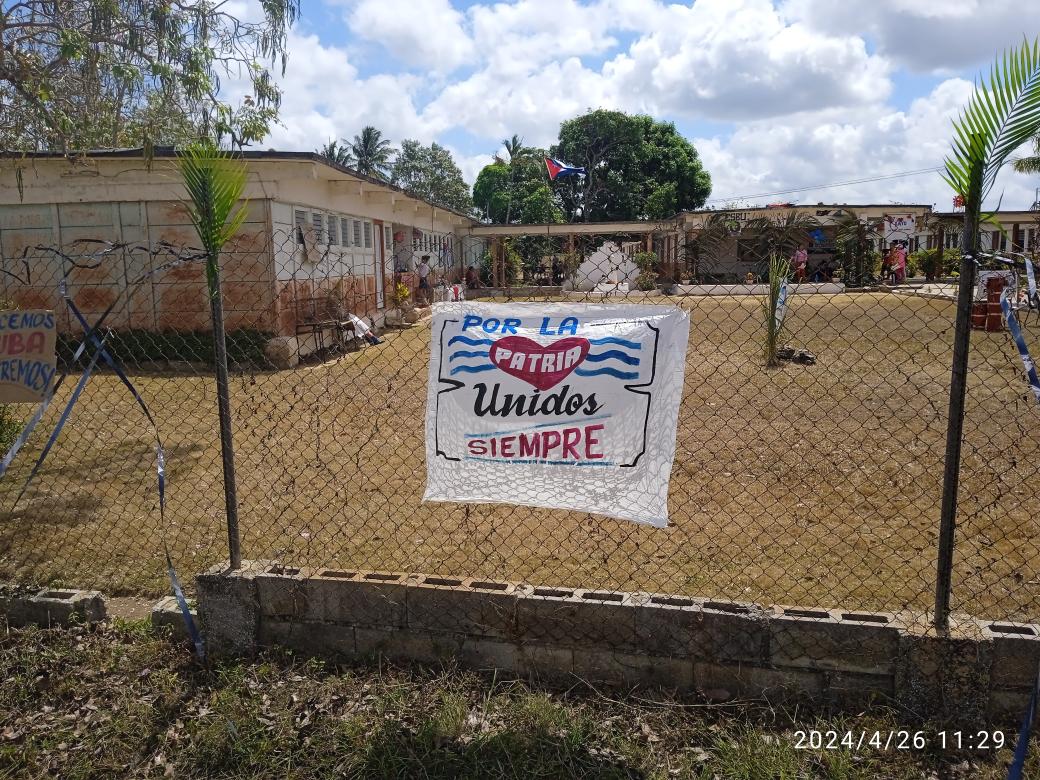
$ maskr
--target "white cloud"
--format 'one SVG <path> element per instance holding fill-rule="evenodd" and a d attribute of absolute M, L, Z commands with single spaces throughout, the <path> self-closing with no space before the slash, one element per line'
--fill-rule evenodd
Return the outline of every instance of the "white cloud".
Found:
<path fill-rule="evenodd" d="M 787 25 L 768 0 L 700 0 L 692 8 L 672 5 L 667 10 L 665 24 L 634 42 L 628 51 L 606 65 L 604 75 L 616 83 L 617 91 L 641 109 L 655 113 L 682 114 L 718 120 L 781 116 L 812 109 L 837 106 L 857 106 L 886 97 L 891 88 L 886 61 L 868 54 L 863 39 L 849 35 L 825 35 L 802 23 Z"/>
<path fill-rule="evenodd" d="M 941 82 L 930 94 L 914 100 L 907 111 L 897 111 L 879 104 L 852 112 L 828 110 L 787 117 L 783 123 L 752 122 L 741 125 L 729 139 L 697 139 L 695 143 L 713 177 L 713 199 L 759 194 L 806 186 L 879 177 L 940 166 L 949 149 L 953 121 L 971 94 L 972 84 L 959 78 Z M 937 172 L 755 199 L 755 202 L 777 201 L 843 203 L 924 203 L 950 208 L 952 194 Z M 990 202 L 993 206 L 1003 192 L 1003 208 L 1028 208 L 1033 199 L 1030 179 L 1006 170 L 1000 177 Z"/>
<path fill-rule="evenodd" d="M 556 140 L 561 121 L 601 106 L 613 107 L 616 103 L 609 84 L 596 72 L 585 67 L 577 57 L 562 61 L 549 63 L 526 75 L 504 82 L 491 70 L 482 71 L 445 89 L 423 112 L 423 117 L 437 132 L 458 124 L 474 134 L 498 141 L 515 133 L 522 135 L 528 145 L 547 146 Z"/>
<path fill-rule="evenodd" d="M 396 141 L 404 137 L 432 138 L 419 119 L 413 96 L 421 84 L 416 76 L 380 74 L 366 79 L 359 77 L 357 69 L 342 48 L 321 45 L 317 36 L 291 33 L 288 42 L 290 53 L 286 74 L 279 80 L 282 90 L 281 123 L 263 143 L 264 147 L 294 150 L 312 150 L 331 138 L 352 137 L 365 125 L 371 124 L 382 130 L 384 136 Z"/>
<path fill-rule="evenodd" d="M 446 0 L 361 0 L 352 7 L 348 17 L 351 29 L 358 37 L 379 43 L 399 59 L 411 65 L 437 72 L 449 72 L 470 60 L 474 53 L 473 43 L 464 28 L 464 17 Z"/>
<path fill-rule="evenodd" d="M 893 62 L 916 71 L 941 72 L 988 64 L 996 52 L 1020 44 L 1024 35 L 1031 38 L 1040 27 L 1040 4 L 1018 0 L 873 0 L 869 2 L 837 2 L 833 0 L 788 0 L 783 7 L 785 16 L 818 30 L 824 34 L 845 34 L 852 31 L 875 42 L 879 54 Z"/>

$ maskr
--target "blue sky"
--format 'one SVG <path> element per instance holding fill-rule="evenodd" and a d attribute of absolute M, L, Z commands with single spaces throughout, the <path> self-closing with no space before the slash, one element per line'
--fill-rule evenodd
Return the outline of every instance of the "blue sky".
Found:
<path fill-rule="evenodd" d="M 560 122 L 593 107 L 615 108 L 672 121 L 696 146 L 713 178 L 716 205 L 740 196 L 901 173 L 940 165 L 948 145 L 950 121 L 971 94 L 971 81 L 997 51 L 1040 32 L 1040 4 L 989 0 L 702 0 L 671 4 L 654 0 L 506 0 L 497 3 L 438 0 L 303 0 L 303 18 L 291 35 L 289 68 L 281 81 L 284 91 L 282 123 L 264 144 L 275 149 L 313 149 L 332 137 L 350 137 L 366 124 L 378 126 L 395 143 L 406 137 L 439 142 L 451 148 L 469 182 L 498 149 L 502 138 L 517 132 L 532 144 L 547 145 L 555 139 Z M 949 203 L 949 196 L 937 173 L 798 193 L 788 198 L 801 202 Z M 1038 181 L 1008 173 L 998 183 L 1006 207 L 1029 207 Z"/>

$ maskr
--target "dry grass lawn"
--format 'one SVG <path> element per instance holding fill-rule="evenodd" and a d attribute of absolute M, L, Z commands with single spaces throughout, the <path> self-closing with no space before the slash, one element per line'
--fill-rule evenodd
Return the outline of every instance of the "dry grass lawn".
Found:
<path fill-rule="evenodd" d="M 789 342 L 817 353 L 818 365 L 763 369 L 759 302 L 750 297 L 681 299 L 693 318 L 670 499 L 671 529 L 661 530 L 577 513 L 488 505 L 424 504 L 423 425 L 429 326 L 390 333 L 384 345 L 295 371 L 238 374 L 232 382 L 243 554 L 293 563 L 488 577 L 546 584 L 681 593 L 772 603 L 881 609 L 928 609 L 933 598 L 951 354 L 953 303 L 931 299 L 865 293 L 792 299 Z M 37 483 L 11 512 L 14 495 L 43 442 L 36 440 L 0 488 L 0 576 L 99 587 L 113 594 L 166 590 L 161 542 L 167 539 L 183 578 L 227 556 L 213 379 L 140 373 L 134 379 L 159 420 L 168 458 L 168 507 L 165 527 L 158 516 L 151 432 L 125 389 L 109 374 L 92 379 Z M 1040 602 L 1040 478 L 1040 411 L 1027 396 L 1019 361 L 1008 335 L 974 332 L 956 553 L 954 610 L 993 617 L 1035 619 Z M 1028 338 L 1038 349 L 1035 323 Z"/>

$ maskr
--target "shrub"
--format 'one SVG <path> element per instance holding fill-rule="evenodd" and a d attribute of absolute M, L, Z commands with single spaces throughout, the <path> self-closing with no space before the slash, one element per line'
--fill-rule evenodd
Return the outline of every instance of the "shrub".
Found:
<path fill-rule="evenodd" d="M 920 250 L 911 254 L 908 258 L 908 270 L 913 261 L 913 267 L 923 273 L 927 274 L 932 266 L 936 264 L 938 253 L 937 248 L 927 250 Z M 960 249 L 943 249 L 943 267 L 939 271 L 939 276 L 952 276 L 959 272 L 961 253 Z"/>
<path fill-rule="evenodd" d="M 650 274 L 654 272 L 659 259 L 656 253 L 644 251 L 635 253 L 632 257 L 633 262 L 642 274 Z"/>
<path fill-rule="evenodd" d="M 635 283 L 635 285 L 638 290 L 645 291 L 650 291 L 656 289 L 657 285 L 656 274 L 652 272 L 646 272 L 644 271 L 637 276 Z"/>
<path fill-rule="evenodd" d="M 401 307 L 407 303 L 411 296 L 411 292 L 408 286 L 402 282 L 398 282 L 395 286 L 391 297 L 391 301 L 394 307 Z"/>

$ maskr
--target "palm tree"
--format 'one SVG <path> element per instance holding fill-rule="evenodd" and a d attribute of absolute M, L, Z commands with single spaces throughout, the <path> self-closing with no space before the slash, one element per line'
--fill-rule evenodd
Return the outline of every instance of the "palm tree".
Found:
<path fill-rule="evenodd" d="M 940 523 L 934 624 L 940 633 L 948 629 L 956 519 L 959 463 L 970 351 L 970 315 L 976 275 L 974 260 L 978 257 L 980 224 L 983 218 L 982 206 L 1001 168 L 1016 149 L 1040 133 L 1040 37 L 1004 53 L 991 69 L 989 80 L 978 79 L 968 105 L 954 123 L 955 136 L 950 154 L 946 157 L 943 178 L 964 201 L 964 227 L 954 343 L 947 435 L 947 455 Z M 1028 372 L 1032 361 L 1024 360 Z"/>
<path fill-rule="evenodd" d="M 982 217 L 982 204 L 994 185 L 999 170 L 1018 147 L 1040 135 L 1040 37 L 1031 44 L 1027 41 L 1019 48 L 1006 51 L 1002 59 L 992 67 L 988 84 L 980 79 L 966 109 L 954 123 L 955 136 L 951 153 L 946 159 L 943 178 L 965 202 L 965 229 L 963 250 L 973 255 L 978 248 L 979 227 Z M 1016 161 L 1015 170 L 1031 171 L 1033 157 Z"/>
<path fill-rule="evenodd" d="M 237 533 L 237 505 L 235 501 L 235 478 L 225 336 L 219 270 L 220 256 L 226 243 L 237 233 L 246 215 L 246 207 L 240 204 L 247 180 L 246 164 L 237 156 L 219 149 L 210 140 L 191 145 L 179 153 L 178 166 L 190 200 L 186 205 L 206 254 L 206 270 L 212 317 L 216 368 L 218 415 L 221 437 L 231 564 L 232 568 L 240 567 L 241 555 Z"/>
<path fill-rule="evenodd" d="M 382 138 L 381 131 L 372 126 L 365 126 L 359 135 L 355 136 L 350 146 L 350 150 L 356 162 L 357 171 L 366 175 L 386 178 L 387 170 L 394 151 L 390 142 Z"/>
<path fill-rule="evenodd" d="M 510 159 L 510 164 L 524 160 L 531 155 L 533 149 L 524 145 L 523 138 L 514 133 L 510 139 L 503 139 L 502 144 Z"/>
<path fill-rule="evenodd" d="M 1021 173 L 1040 173 L 1040 135 L 1033 138 L 1033 154 L 1029 156 L 1016 159 L 1012 162 L 1012 166 L 1015 171 Z"/>
<path fill-rule="evenodd" d="M 321 156 L 333 163 L 341 166 L 348 167 L 352 165 L 354 161 L 349 144 L 344 140 L 337 141 L 332 139 L 321 148 L 315 151 Z"/>
<path fill-rule="evenodd" d="M 863 218 L 847 208 L 837 222 L 836 249 L 842 264 L 842 280 L 847 287 L 861 287 L 867 284 L 873 274 L 873 268 L 867 267 L 871 254 L 884 238 L 881 223 Z"/>

